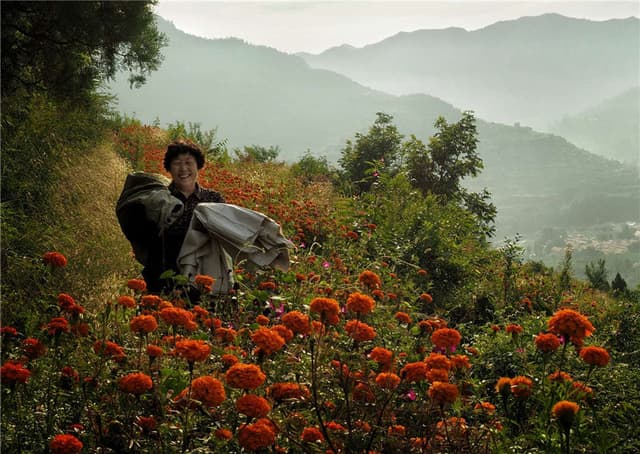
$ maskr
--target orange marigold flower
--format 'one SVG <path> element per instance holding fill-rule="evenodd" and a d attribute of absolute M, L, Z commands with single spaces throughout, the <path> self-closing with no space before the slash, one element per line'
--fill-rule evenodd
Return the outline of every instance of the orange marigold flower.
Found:
<path fill-rule="evenodd" d="M 428 367 L 426 363 L 422 361 L 419 362 L 409 363 L 404 366 L 400 372 L 400 376 L 407 382 L 418 382 L 426 380 Z"/>
<path fill-rule="evenodd" d="M 463 439 L 468 429 L 465 418 L 451 417 L 444 421 L 439 421 L 436 425 L 436 430 L 442 435 L 450 437 L 456 439 Z"/>
<path fill-rule="evenodd" d="M 434 345 L 442 349 L 448 349 L 452 351 L 460 344 L 462 337 L 460 333 L 456 329 L 448 328 L 441 328 L 434 331 L 431 336 L 431 340 Z"/>
<path fill-rule="evenodd" d="M 272 385 L 267 388 L 267 395 L 275 401 L 279 402 L 291 399 L 305 399 L 311 396 L 308 387 L 296 383 L 286 382 L 280 382 Z"/>
<path fill-rule="evenodd" d="M 388 426 L 387 434 L 390 436 L 405 436 L 406 432 L 406 430 L 405 426 L 401 425 L 393 425 L 389 427 Z"/>
<path fill-rule="evenodd" d="M 226 368 L 228 368 L 232 366 L 237 363 L 238 363 L 238 359 L 235 355 L 231 354 L 223 354 L 221 357 L 221 361 Z"/>
<path fill-rule="evenodd" d="M 462 370 L 465 369 L 467 370 L 471 368 L 471 364 L 468 357 L 465 355 L 455 355 L 451 357 L 451 362 L 453 366 L 454 369 Z"/>
<path fill-rule="evenodd" d="M 262 418 L 266 416 L 271 409 L 271 407 L 267 400 L 260 396 L 252 394 L 245 394 L 236 400 L 236 408 L 238 412 L 253 418 Z"/>
<path fill-rule="evenodd" d="M 318 428 L 312 427 L 305 427 L 301 434 L 301 440 L 305 442 L 314 443 L 320 443 L 324 441 L 324 437 L 322 433 Z"/>
<path fill-rule="evenodd" d="M 559 348 L 560 344 L 560 340 L 556 334 L 552 333 L 539 333 L 535 338 L 534 342 L 537 349 L 544 353 L 550 353 L 555 351 Z"/>
<path fill-rule="evenodd" d="M 209 407 L 215 407 L 220 405 L 226 398 L 224 386 L 220 380 L 210 376 L 202 376 L 193 380 L 191 384 L 191 398 L 198 401 L 203 405 Z"/>
<path fill-rule="evenodd" d="M 67 266 L 67 258 L 62 254 L 58 252 L 48 252 L 43 255 L 43 261 L 45 265 L 49 265 L 55 267 L 61 268 Z"/>
<path fill-rule="evenodd" d="M 132 332 L 140 334 L 145 335 L 156 330 L 158 326 L 157 320 L 154 316 L 150 315 L 140 315 L 131 319 L 129 326 Z"/>
<path fill-rule="evenodd" d="M 119 389 L 124 392 L 136 395 L 140 395 L 152 389 L 153 385 L 151 377 L 143 373 L 130 373 L 120 379 L 119 384 Z"/>
<path fill-rule="evenodd" d="M 141 298 L 141 303 L 140 303 L 142 307 L 151 308 L 158 308 L 163 302 L 162 298 L 156 295 L 146 295 Z"/>
<path fill-rule="evenodd" d="M 595 346 L 588 346 L 580 349 L 579 355 L 584 362 L 592 366 L 596 366 L 603 367 L 607 365 L 610 361 L 610 356 L 607 350 L 603 348 Z"/>
<path fill-rule="evenodd" d="M 533 381 L 527 377 L 523 376 L 517 376 L 511 379 L 511 391 L 514 396 L 518 398 L 525 398 L 530 396 L 532 392 L 533 385 Z"/>
<path fill-rule="evenodd" d="M 220 327 L 215 330 L 215 338 L 221 342 L 226 343 L 230 343 L 234 341 L 237 333 L 234 329 L 230 328 Z"/>
<path fill-rule="evenodd" d="M 146 290 L 147 286 L 145 281 L 141 279 L 130 279 L 127 284 L 128 288 L 142 292 Z"/>
<path fill-rule="evenodd" d="M 448 371 L 445 369 L 434 368 L 427 371 L 427 380 L 432 383 L 437 382 L 448 382 L 449 378 Z"/>
<path fill-rule="evenodd" d="M 359 382 L 353 389 L 353 399 L 357 401 L 363 402 L 367 402 L 371 403 L 375 402 L 375 395 L 369 386 L 365 383 Z"/>
<path fill-rule="evenodd" d="M 429 273 L 424 269 L 419 269 L 417 272 L 418 275 L 421 276 L 425 276 Z"/>
<path fill-rule="evenodd" d="M 0 335 L 10 337 L 17 337 L 18 333 L 17 329 L 11 326 L 4 326 L 0 328 Z"/>
<path fill-rule="evenodd" d="M 221 327 L 222 326 L 222 322 L 223 321 L 218 318 L 212 317 L 208 317 L 210 318 L 206 318 L 203 322 L 203 325 L 208 328 L 214 330 Z"/>
<path fill-rule="evenodd" d="M 412 321 L 410 317 L 407 313 L 403 312 L 397 312 L 394 316 L 395 319 L 401 324 L 406 324 L 408 325 L 412 323 Z"/>
<path fill-rule="evenodd" d="M 267 355 L 272 354 L 284 347 L 285 341 L 277 331 L 264 327 L 260 327 L 251 335 L 251 339 L 261 352 Z"/>
<path fill-rule="evenodd" d="M 429 368 L 436 368 L 441 369 L 450 370 L 451 366 L 451 361 L 444 355 L 437 353 L 431 352 L 429 356 L 424 359 L 425 362 Z"/>
<path fill-rule="evenodd" d="M 555 371 L 547 376 L 548 380 L 555 382 L 572 382 L 573 380 L 571 376 L 567 373 L 562 371 Z"/>
<path fill-rule="evenodd" d="M 511 381 L 512 379 L 508 377 L 501 377 L 497 382 L 495 386 L 495 390 L 499 393 L 504 396 L 508 395 L 511 389 Z"/>
<path fill-rule="evenodd" d="M 358 342 L 362 342 L 367 341 L 374 339 L 377 335 L 374 328 L 367 324 L 363 322 L 356 320 L 349 320 L 345 326 L 345 330 L 349 335 L 353 339 Z"/>
<path fill-rule="evenodd" d="M 109 357 L 115 361 L 119 361 L 125 358 L 126 356 L 122 347 L 115 343 L 110 341 L 106 341 L 96 340 L 93 345 L 93 349 L 96 354 Z"/>
<path fill-rule="evenodd" d="M 267 376 L 264 374 L 259 366 L 251 364 L 246 364 L 238 363 L 228 369 L 225 376 L 228 385 L 234 388 L 244 389 L 245 390 L 257 388 L 263 384 Z"/>
<path fill-rule="evenodd" d="M 433 301 L 433 299 L 431 295 L 427 293 L 422 293 L 419 297 L 420 300 L 425 302 L 428 303 L 432 303 Z"/>
<path fill-rule="evenodd" d="M 505 328 L 505 332 L 509 334 L 513 334 L 517 335 L 522 333 L 523 332 L 523 328 L 521 325 L 517 324 L 508 324 Z"/>
<path fill-rule="evenodd" d="M 310 325 L 310 320 L 308 316 L 298 311 L 293 310 L 283 315 L 281 319 L 283 324 L 289 328 L 293 333 L 305 335 L 309 333 L 311 328 Z"/>
<path fill-rule="evenodd" d="M 285 343 L 287 343 L 293 339 L 294 335 L 293 331 L 289 329 L 286 325 L 282 324 L 276 324 L 278 325 L 274 325 L 271 329 L 279 334 L 285 341 Z"/>
<path fill-rule="evenodd" d="M 326 423 L 326 428 L 331 431 L 338 432 L 347 432 L 347 428 L 345 427 L 341 424 L 334 421 L 330 421 Z"/>
<path fill-rule="evenodd" d="M 16 361 L 6 361 L 0 368 L 0 380 L 3 384 L 7 384 L 11 385 L 17 383 L 26 383 L 29 379 L 31 375 L 31 371 L 27 369 L 20 363 Z"/>
<path fill-rule="evenodd" d="M 198 305 L 195 305 L 191 310 L 192 313 L 196 319 L 205 320 L 207 320 L 209 316 L 209 312 L 205 309 Z"/>
<path fill-rule="evenodd" d="M 484 401 L 478 403 L 474 406 L 474 410 L 485 412 L 489 414 L 491 414 L 495 413 L 496 408 L 493 404 L 489 402 Z"/>
<path fill-rule="evenodd" d="M 134 308 L 136 305 L 135 299 L 131 296 L 123 295 L 118 298 L 117 304 L 125 308 Z"/>
<path fill-rule="evenodd" d="M 312 300 L 310 306 L 310 311 L 319 314 L 322 322 L 329 325 L 336 325 L 339 321 L 340 307 L 337 301 L 331 298 L 317 297 Z"/>
<path fill-rule="evenodd" d="M 272 422 L 264 418 L 263 418 L 254 423 L 241 426 L 238 432 L 238 442 L 240 446 L 251 451 L 256 451 L 270 446 L 275 444 L 276 432 Z"/>
<path fill-rule="evenodd" d="M 186 360 L 191 364 L 197 361 L 203 361 L 207 359 L 211 351 L 211 347 L 203 340 L 192 340 L 188 339 L 186 340 L 181 340 L 176 342 L 175 347 L 175 353 L 180 357 Z"/>
<path fill-rule="evenodd" d="M 162 356 L 164 353 L 163 349 L 159 346 L 151 344 L 149 344 L 146 348 L 147 355 L 151 358 L 156 358 Z"/>
<path fill-rule="evenodd" d="M 81 452 L 83 448 L 83 444 L 79 439 L 72 435 L 66 434 L 58 434 L 51 440 L 49 446 L 51 454 L 77 454 Z"/>
<path fill-rule="evenodd" d="M 307 276 L 301 273 L 296 273 L 295 275 L 296 281 L 301 282 L 305 281 L 307 280 Z"/>
<path fill-rule="evenodd" d="M 376 347 L 371 350 L 368 356 L 371 359 L 375 361 L 382 366 L 386 367 L 390 366 L 393 358 L 393 353 L 392 351 L 382 347 Z"/>
<path fill-rule="evenodd" d="M 459 393 L 458 388 L 456 385 L 444 382 L 440 382 L 436 381 L 429 386 L 428 395 L 436 404 L 443 405 L 447 403 L 453 403 L 457 398 Z"/>
<path fill-rule="evenodd" d="M 212 289 L 215 280 L 214 278 L 207 275 L 203 275 L 199 274 L 195 276 L 194 281 L 195 285 L 202 287 L 205 291 L 210 292 Z"/>
<path fill-rule="evenodd" d="M 37 339 L 33 338 L 27 338 L 23 340 L 22 345 L 26 356 L 30 359 L 35 359 L 42 356 L 46 353 L 47 349 L 46 345 Z"/>
<path fill-rule="evenodd" d="M 63 311 L 69 311 L 72 307 L 76 305 L 74 298 L 72 296 L 65 293 L 60 293 L 57 298 L 57 300 L 58 304 Z"/>
<path fill-rule="evenodd" d="M 595 330 L 595 329 L 586 316 L 583 315 L 576 311 L 569 309 L 562 309 L 553 314 L 553 315 L 548 322 L 549 330 L 553 333 L 563 336 L 567 339 L 574 343 L 580 343 L 585 337 L 589 337 Z"/>
<path fill-rule="evenodd" d="M 270 281 L 264 281 L 259 284 L 258 287 L 259 290 L 268 290 L 273 291 L 276 289 L 276 285 L 274 282 Z"/>
<path fill-rule="evenodd" d="M 574 381 L 572 385 L 571 395 L 581 399 L 583 399 L 591 395 L 593 393 L 593 389 L 581 382 Z"/>
<path fill-rule="evenodd" d="M 219 428 L 214 431 L 214 435 L 216 439 L 221 440 L 229 440 L 233 437 L 233 433 L 228 429 L 224 428 Z"/>
<path fill-rule="evenodd" d="M 146 433 L 151 432 L 157 428 L 157 420 L 152 416 L 148 417 L 142 416 L 137 416 L 136 419 L 136 424 Z"/>
<path fill-rule="evenodd" d="M 181 308 L 173 307 L 169 307 L 161 310 L 160 313 L 160 318 L 168 324 L 174 326 L 180 326 L 184 328 L 189 331 L 193 331 L 197 329 L 197 325 L 194 320 L 194 315 L 187 310 Z"/>
<path fill-rule="evenodd" d="M 347 300 L 346 307 L 348 311 L 357 313 L 365 315 L 370 313 L 375 307 L 375 300 L 369 296 L 356 292 L 350 294 Z"/>
<path fill-rule="evenodd" d="M 502 329 L 499 325 L 493 324 L 492 323 L 491 328 L 493 332 L 497 332 L 501 330 Z"/>
<path fill-rule="evenodd" d="M 574 402 L 564 400 L 556 403 L 552 408 L 552 414 L 557 420 L 560 426 L 565 429 L 569 429 L 574 421 L 576 415 L 580 408 L 578 404 Z"/>
<path fill-rule="evenodd" d="M 270 321 L 269 318 L 264 315 L 261 314 L 256 317 L 256 323 L 262 326 L 264 326 L 268 325 Z"/>
<path fill-rule="evenodd" d="M 376 273 L 369 270 L 365 270 L 359 275 L 358 279 L 360 283 L 371 290 L 381 288 L 382 284 L 380 277 Z"/>
<path fill-rule="evenodd" d="M 380 387 L 386 389 L 395 389 L 400 383 L 400 378 L 397 374 L 384 372 L 377 375 L 375 379 L 376 384 Z"/>
<path fill-rule="evenodd" d="M 65 318 L 61 317 L 54 317 L 46 326 L 49 335 L 53 336 L 58 335 L 62 333 L 69 333 L 70 329 L 68 322 Z"/>

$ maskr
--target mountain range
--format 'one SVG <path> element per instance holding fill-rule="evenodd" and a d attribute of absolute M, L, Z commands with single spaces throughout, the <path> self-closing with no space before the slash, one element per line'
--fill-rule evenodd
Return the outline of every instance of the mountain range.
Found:
<path fill-rule="evenodd" d="M 146 84 L 138 89 L 130 89 L 124 75 L 108 87 L 117 98 L 117 108 L 121 113 L 133 115 L 145 122 L 198 122 L 204 130 L 216 128 L 219 138 L 226 138 L 231 148 L 247 145 L 280 146 L 280 159 L 293 162 L 307 151 L 335 163 L 347 139 L 353 138 L 356 132 L 365 132 L 380 111 L 392 115 L 399 131 L 408 137 L 411 133 L 424 140 L 434 133 L 433 124 L 439 115 L 451 122 L 458 120 L 462 111 L 470 108 L 472 103 L 459 100 L 455 106 L 447 100 L 427 94 L 392 94 L 368 87 L 334 71 L 310 67 L 306 56 L 285 54 L 269 47 L 252 45 L 237 39 L 205 39 L 186 34 L 161 18 L 157 18 L 158 28 L 169 37 L 169 46 L 163 50 L 165 57 L 161 68 L 150 75 Z M 587 152 L 557 135 L 535 131 L 530 126 L 517 124 L 518 116 L 505 124 L 487 120 L 478 112 L 479 152 L 486 166 L 480 177 L 468 182 L 471 187 L 488 187 L 499 210 L 498 235 L 531 232 L 549 225 L 574 225 L 613 221 L 640 220 L 640 207 L 637 203 L 640 185 L 636 169 Z M 511 30 L 521 21 L 526 25 L 536 18 L 524 18 L 511 24 L 495 24 L 494 35 L 502 29 Z M 550 20 L 549 28 L 558 21 L 556 16 L 542 16 L 536 20 Z M 605 85 L 615 92 L 620 87 L 612 82 Z M 510 86 L 506 85 L 501 96 L 508 97 Z M 461 30 L 453 30 L 452 35 L 465 36 Z M 557 78 L 568 77 L 559 73 Z"/>

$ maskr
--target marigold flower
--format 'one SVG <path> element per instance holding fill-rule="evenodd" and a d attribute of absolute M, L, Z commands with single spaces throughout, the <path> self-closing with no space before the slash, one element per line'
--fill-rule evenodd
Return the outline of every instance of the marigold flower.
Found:
<path fill-rule="evenodd" d="M 231 354 L 223 354 L 221 357 L 221 361 L 226 368 L 228 368 L 232 366 L 237 363 L 238 363 L 238 359 L 235 355 Z"/>
<path fill-rule="evenodd" d="M 368 356 L 371 359 L 375 361 L 384 368 L 388 368 L 391 365 L 393 357 L 393 353 L 392 351 L 382 347 L 376 347 L 371 350 Z"/>
<path fill-rule="evenodd" d="M 549 329 L 551 332 L 565 337 L 565 339 L 569 339 L 574 343 L 580 343 L 586 337 L 591 336 L 595 329 L 588 319 L 588 318 L 576 311 L 569 309 L 562 309 L 553 314 L 553 315 L 548 322 Z"/>
<path fill-rule="evenodd" d="M 16 361 L 6 361 L 0 368 L 0 380 L 3 384 L 7 384 L 11 385 L 16 383 L 20 383 L 24 384 L 28 381 L 31 375 L 31 371 L 27 369 L 20 363 Z"/>
<path fill-rule="evenodd" d="M 559 348 L 560 344 L 560 340 L 556 334 L 552 333 L 539 333 L 535 338 L 534 342 L 537 349 L 544 353 L 550 353 L 555 351 Z"/>
<path fill-rule="evenodd" d="M 305 335 L 309 333 L 311 328 L 310 325 L 310 320 L 308 316 L 298 311 L 293 310 L 283 315 L 281 319 L 282 323 L 290 329 L 293 333 L 298 334 Z"/>
<path fill-rule="evenodd" d="M 494 333 L 500 331 L 502 329 L 501 326 L 494 324 L 493 325 L 492 323 L 491 328 Z"/>
<path fill-rule="evenodd" d="M 238 432 L 238 442 L 240 446 L 251 451 L 256 451 L 263 448 L 266 448 L 274 444 L 276 435 L 275 429 L 273 425 L 269 420 L 263 418 L 254 423 L 241 426 Z"/>
<path fill-rule="evenodd" d="M 215 407 L 220 405 L 226 398 L 226 394 L 223 383 L 219 380 L 210 376 L 202 376 L 204 377 L 199 377 L 193 380 L 191 384 L 191 398 L 200 402 L 205 406 L 210 407 Z"/>
<path fill-rule="evenodd" d="M 79 439 L 72 435 L 68 434 L 58 434 L 51 440 L 49 446 L 51 454 L 77 454 L 81 452 L 83 447 L 82 443 Z"/>
<path fill-rule="evenodd" d="M 230 343 L 234 341 L 237 333 L 234 329 L 221 327 L 215 330 L 215 338 L 221 342 L 226 343 Z"/>
<path fill-rule="evenodd" d="M 425 302 L 429 304 L 433 302 L 433 299 L 431 295 L 427 293 L 422 293 L 419 297 L 420 300 Z"/>
<path fill-rule="evenodd" d="M 230 367 L 227 371 L 225 376 L 228 385 L 234 388 L 244 389 L 245 390 L 257 388 L 263 384 L 267 376 L 264 374 L 259 366 L 251 364 L 245 364 L 239 363 Z"/>
<path fill-rule="evenodd" d="M 576 381 L 572 382 L 571 395 L 581 399 L 583 399 L 593 394 L 593 389 L 583 383 Z"/>
<path fill-rule="evenodd" d="M 161 310 L 160 313 L 160 318 L 168 324 L 174 326 L 179 326 L 184 328 L 188 331 L 193 331 L 197 329 L 197 325 L 194 320 L 194 315 L 187 310 L 181 308 L 173 307 L 169 307 Z"/>
<path fill-rule="evenodd" d="M 156 295 L 144 295 L 141 299 L 140 303 L 142 307 L 149 308 L 158 308 L 163 302 L 162 298 Z"/>
<path fill-rule="evenodd" d="M 329 325 L 336 325 L 339 321 L 340 307 L 337 301 L 331 298 L 317 297 L 312 300 L 310 306 L 310 311 L 319 314 L 322 322 Z"/>
<path fill-rule="evenodd" d="M 261 314 L 256 317 L 256 323 L 262 326 L 264 326 L 268 325 L 270 321 L 269 318 L 264 315 Z"/>
<path fill-rule="evenodd" d="M 432 383 L 437 382 L 448 382 L 449 378 L 448 371 L 445 369 L 434 368 L 427 371 L 427 380 Z"/>
<path fill-rule="evenodd" d="M 195 285 L 201 286 L 205 291 L 210 292 L 212 289 L 215 279 L 212 277 L 205 275 L 204 275 L 199 274 L 195 276 L 194 281 Z"/>
<path fill-rule="evenodd" d="M 37 339 L 33 338 L 27 338 L 23 340 L 22 345 L 26 356 L 30 359 L 35 359 L 42 356 L 46 353 L 47 349 L 46 345 Z"/>
<path fill-rule="evenodd" d="M 74 298 L 70 295 L 65 293 L 60 293 L 57 298 L 57 300 L 58 304 L 63 311 L 69 311 L 72 307 L 76 305 Z"/>
<path fill-rule="evenodd" d="M 428 367 L 429 368 L 434 368 L 441 369 L 450 370 L 451 366 L 451 361 L 444 355 L 437 353 L 432 352 L 424 360 Z"/>
<path fill-rule="evenodd" d="M 367 402 L 371 403 L 376 401 L 375 395 L 369 386 L 365 383 L 359 382 L 353 389 L 353 399 L 357 401 L 363 402 Z"/>
<path fill-rule="evenodd" d="M 208 328 L 214 330 L 218 329 L 218 328 L 222 327 L 222 322 L 223 321 L 218 318 L 213 317 L 207 318 L 203 321 L 203 325 Z"/>
<path fill-rule="evenodd" d="M 221 440 L 229 440 L 233 437 L 233 433 L 228 429 L 224 428 L 219 428 L 214 431 L 214 435 L 216 439 Z"/>
<path fill-rule="evenodd" d="M 43 261 L 45 265 L 49 265 L 53 267 L 62 268 L 66 266 L 68 262 L 66 257 L 62 254 L 58 252 L 48 252 L 43 255 Z"/>
<path fill-rule="evenodd" d="M 245 394 L 236 401 L 236 408 L 238 412 L 253 418 L 262 418 L 266 416 L 271 409 L 271 407 L 267 400 L 262 397 L 252 394 Z"/>
<path fill-rule="evenodd" d="M 579 355 L 584 362 L 592 366 L 596 366 L 603 367 L 607 365 L 610 361 L 610 356 L 607 350 L 603 348 L 595 346 L 588 346 L 580 349 Z"/>
<path fill-rule="evenodd" d="M 440 382 L 436 381 L 429 386 L 428 394 L 434 403 L 441 405 L 448 403 L 453 403 L 457 398 L 459 393 L 458 388 L 455 384 L 452 384 L 444 382 Z"/>
<path fill-rule="evenodd" d="M 116 361 L 119 361 L 125 358 L 126 356 L 121 346 L 113 342 L 109 341 L 104 341 L 98 340 L 93 343 L 93 349 L 96 354 L 104 356 L 107 356 Z"/>
<path fill-rule="evenodd" d="M 405 426 L 401 425 L 391 425 L 393 426 L 389 426 L 387 432 L 388 436 L 405 436 L 406 432 L 406 430 Z"/>
<path fill-rule="evenodd" d="M 523 376 L 517 376 L 511 379 L 511 391 L 514 396 L 518 398 L 525 398 L 530 396 L 532 392 L 533 384 L 532 380 L 527 377 Z"/>
<path fill-rule="evenodd" d="M 573 380 L 571 376 L 567 373 L 562 371 L 556 371 L 548 375 L 548 380 L 554 382 L 572 382 Z"/>
<path fill-rule="evenodd" d="M 264 327 L 260 327 L 251 335 L 251 339 L 261 352 L 267 355 L 272 354 L 284 347 L 285 341 L 277 331 Z"/>
<path fill-rule="evenodd" d="M 434 331 L 431 336 L 431 340 L 434 345 L 440 348 L 445 349 L 449 349 L 453 351 L 459 344 L 462 338 L 461 334 L 455 329 L 449 328 L 441 328 Z"/>
<path fill-rule="evenodd" d="M 129 326 L 130 326 L 131 331 L 138 334 L 145 335 L 156 330 L 158 326 L 157 320 L 154 316 L 150 315 L 140 315 L 131 319 Z"/>
<path fill-rule="evenodd" d="M 312 427 L 305 427 L 302 432 L 300 437 L 302 441 L 312 443 L 320 443 L 324 441 L 324 437 L 322 433 L 318 428 Z"/>
<path fill-rule="evenodd" d="M 422 361 L 419 362 L 409 363 L 404 366 L 400 372 L 400 376 L 407 382 L 418 382 L 426 380 L 428 367 L 426 363 Z"/>
<path fill-rule="evenodd" d="M 375 381 L 377 385 L 381 388 L 388 389 L 395 389 L 399 385 L 401 380 L 399 376 L 393 373 L 382 372 L 376 376 Z"/>
<path fill-rule="evenodd" d="M 296 383 L 286 382 L 280 382 L 272 385 L 267 388 L 267 395 L 277 402 L 281 402 L 285 400 L 295 399 L 298 400 L 310 397 L 310 392 L 307 387 Z"/>
<path fill-rule="evenodd" d="M 404 312 L 397 312 L 394 316 L 395 319 L 401 324 L 406 324 L 408 325 L 412 323 L 411 317 L 406 313 Z"/>
<path fill-rule="evenodd" d="M 382 284 L 380 277 L 376 273 L 369 270 L 365 270 L 359 275 L 358 279 L 361 284 L 366 287 L 372 290 L 380 288 Z"/>
<path fill-rule="evenodd" d="M 149 344 L 146 348 L 146 352 L 149 357 L 153 359 L 162 356 L 164 353 L 163 349 L 159 346 L 151 344 Z"/>
<path fill-rule="evenodd" d="M 133 290 L 139 291 L 141 292 L 145 291 L 147 287 L 145 281 L 141 279 L 130 279 L 127 284 L 127 287 Z"/>
<path fill-rule="evenodd" d="M 4 326 L 0 328 L 0 335 L 10 337 L 17 337 L 18 333 L 17 329 L 11 326 Z"/>
<path fill-rule="evenodd" d="M 374 339 L 377 335 L 374 328 L 367 324 L 358 320 L 349 320 L 345 325 L 345 330 L 349 335 L 353 339 L 358 342 L 362 342 L 367 341 Z"/>
<path fill-rule="evenodd" d="M 127 295 L 123 295 L 118 298 L 117 304 L 125 308 L 134 308 L 136 305 L 135 299 L 132 297 Z"/>
<path fill-rule="evenodd" d="M 146 433 L 151 432 L 157 428 L 157 420 L 152 416 L 148 417 L 142 416 L 137 416 L 136 419 L 136 424 Z"/>
<path fill-rule="evenodd" d="M 148 391 L 153 388 L 153 383 L 151 377 L 143 373 L 130 373 L 120 379 L 119 384 L 119 389 L 124 392 L 136 395 L 140 395 Z"/>
<path fill-rule="evenodd" d="M 511 389 L 511 381 L 512 379 L 508 377 L 500 377 L 495 386 L 495 390 L 503 396 L 507 396 Z"/>
<path fill-rule="evenodd" d="M 62 317 L 54 317 L 46 326 L 49 335 L 53 336 L 58 335 L 62 333 L 69 333 L 70 329 L 68 321 Z"/>
<path fill-rule="evenodd" d="M 578 404 L 574 402 L 564 400 L 556 403 L 552 408 L 552 414 L 557 420 L 559 424 L 562 428 L 566 430 L 570 428 L 574 420 L 576 415 L 580 408 Z"/>
<path fill-rule="evenodd" d="M 451 417 L 443 421 L 439 421 L 436 425 L 436 430 L 441 434 L 448 437 L 455 439 L 463 439 L 468 429 L 465 418 Z"/>
<path fill-rule="evenodd" d="M 369 296 L 361 293 L 356 292 L 350 294 L 347 300 L 346 307 L 348 311 L 353 312 L 364 315 L 369 314 L 375 307 L 375 300 Z"/>
<path fill-rule="evenodd" d="M 474 410 L 475 410 L 491 414 L 495 413 L 496 408 L 493 404 L 489 402 L 484 401 L 478 403 L 474 406 Z"/>
<path fill-rule="evenodd" d="M 189 363 L 192 364 L 197 361 L 203 361 L 207 359 L 211 351 L 211 347 L 203 340 L 194 340 L 189 339 L 185 340 L 176 341 L 175 348 L 175 353 L 180 357 L 184 359 Z"/>
<path fill-rule="evenodd" d="M 517 324 L 508 324 L 505 328 L 505 332 L 508 334 L 517 335 L 522 333 L 523 332 L 523 328 L 521 325 Z"/>
<path fill-rule="evenodd" d="M 263 281 L 258 285 L 258 289 L 261 290 L 265 290 L 274 291 L 277 287 L 275 283 L 271 281 Z"/>
<path fill-rule="evenodd" d="M 207 320 L 209 316 L 209 312 L 205 309 L 198 305 L 195 305 L 191 310 L 192 313 L 196 319 L 205 320 Z"/>
<path fill-rule="evenodd" d="M 335 432 L 347 432 L 347 428 L 345 427 L 341 424 L 334 421 L 330 421 L 326 423 L 326 429 Z"/>
<path fill-rule="evenodd" d="M 465 355 L 454 355 L 450 359 L 454 369 L 463 370 L 467 370 L 471 368 L 471 364 L 468 357 Z"/>
<path fill-rule="evenodd" d="M 425 276 L 429 273 L 427 271 L 423 269 L 419 269 L 417 272 L 418 275 L 421 276 Z"/>

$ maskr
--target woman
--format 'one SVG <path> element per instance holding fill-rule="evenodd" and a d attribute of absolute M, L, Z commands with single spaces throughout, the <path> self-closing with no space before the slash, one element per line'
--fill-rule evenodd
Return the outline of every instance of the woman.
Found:
<path fill-rule="evenodd" d="M 168 269 L 178 273 L 177 259 L 195 208 L 199 203 L 208 202 L 224 203 L 224 198 L 217 192 L 201 187 L 198 183 L 199 171 L 204 167 L 205 157 L 201 150 L 193 143 L 186 141 L 174 141 L 168 145 L 164 158 L 164 168 L 170 173 L 172 180 L 168 187 L 170 194 L 181 202 L 184 208 L 181 215 L 160 233 L 156 225 L 156 231 L 148 236 L 154 244 L 149 244 L 149 255 L 142 273 L 147 285 L 148 290 L 152 292 L 160 292 L 165 286 L 159 276 Z"/>

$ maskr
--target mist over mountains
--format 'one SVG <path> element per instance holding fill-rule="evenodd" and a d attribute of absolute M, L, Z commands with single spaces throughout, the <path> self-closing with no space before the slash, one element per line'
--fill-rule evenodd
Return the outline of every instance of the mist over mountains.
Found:
<path fill-rule="evenodd" d="M 433 124 L 439 115 L 451 122 L 458 121 L 462 110 L 471 109 L 474 101 L 459 98 L 454 105 L 448 99 L 427 94 L 395 95 L 368 87 L 334 71 L 311 67 L 302 56 L 286 54 L 267 47 L 251 45 L 237 39 L 211 40 L 188 35 L 161 18 L 157 18 L 158 28 L 168 36 L 170 44 L 163 51 L 165 58 L 161 68 L 149 76 L 147 85 L 131 90 L 123 76 L 110 86 L 118 101 L 118 110 L 151 124 L 157 118 L 162 125 L 175 121 L 198 122 L 204 130 L 217 128 L 219 138 L 227 138 L 230 149 L 245 145 L 280 146 L 280 159 L 293 162 L 307 151 L 336 163 L 346 139 L 352 138 L 356 132 L 365 132 L 380 111 L 392 115 L 399 131 L 407 137 L 412 134 L 425 141 L 434 132 Z M 478 151 L 486 166 L 480 177 L 468 182 L 471 187 L 488 187 L 498 210 L 498 236 L 537 231 L 549 225 L 588 225 L 599 222 L 640 220 L 640 207 L 637 202 L 640 186 L 637 171 L 618 162 L 595 155 L 556 135 L 536 131 L 519 122 L 524 115 L 515 116 L 503 124 L 491 122 L 477 111 L 479 138 Z M 571 36 L 569 23 L 581 30 L 585 21 L 551 16 L 522 19 L 489 27 L 484 49 L 475 38 L 475 61 L 486 60 L 480 55 L 498 51 L 490 46 L 508 47 L 509 34 L 521 20 L 525 28 L 521 34 L 534 42 L 538 33 L 531 26 L 532 22 L 549 20 L 544 41 L 559 47 L 558 40 L 549 40 L 554 24 L 561 23 L 566 41 Z M 571 110 L 579 111 L 579 104 L 594 105 L 589 99 L 617 92 L 631 79 L 630 63 L 612 58 L 606 71 L 595 64 L 580 72 L 595 75 L 583 78 L 582 87 L 594 84 L 596 74 L 605 77 L 602 90 L 591 88 L 591 98 L 572 104 Z M 454 77 L 437 58 L 446 58 L 453 50 L 445 51 L 445 43 L 452 39 L 448 49 L 463 49 L 469 31 L 450 29 L 439 35 L 441 57 L 395 48 L 386 52 L 397 59 L 420 55 L 419 64 L 438 68 L 443 78 Z M 510 92 L 520 76 L 495 62 L 466 74 L 458 74 L 460 80 L 479 78 L 471 87 L 462 88 L 466 82 L 457 82 L 458 90 L 489 92 L 481 86 L 492 66 L 502 80 L 502 91 L 493 95 L 494 99 L 518 95 Z M 566 75 L 558 68 L 555 73 L 556 87 L 568 87 L 577 70 Z M 567 110 L 549 108 L 549 121 L 562 117 Z M 403 65 L 386 63 L 390 78 L 393 70 L 398 74 Z M 615 53 L 621 59 L 634 59 L 619 48 Z M 539 102 L 537 92 L 532 88 L 530 105 Z M 593 54 L 605 53 L 606 46 L 601 44 Z M 617 76 L 618 64 L 627 69 Z M 469 72 L 461 67 L 452 67 L 452 71 Z M 498 90 L 501 84 L 493 83 L 491 90 Z M 407 39 L 409 34 L 400 34 L 397 39 Z M 458 50 L 456 59 L 462 59 L 463 51 Z M 368 60 L 353 56 L 364 65 Z M 617 37 L 613 42 L 622 45 Z"/>

